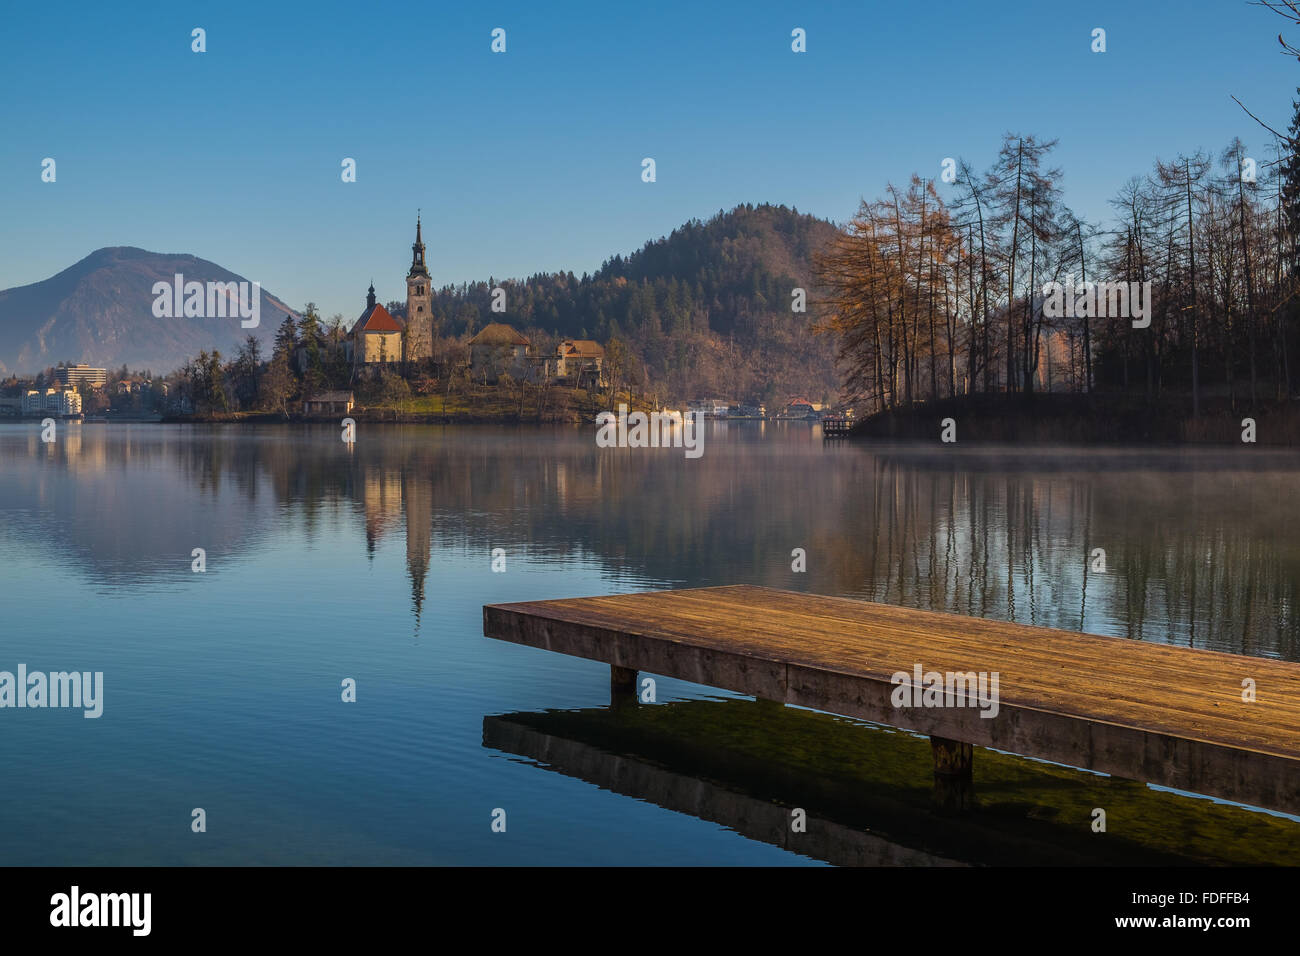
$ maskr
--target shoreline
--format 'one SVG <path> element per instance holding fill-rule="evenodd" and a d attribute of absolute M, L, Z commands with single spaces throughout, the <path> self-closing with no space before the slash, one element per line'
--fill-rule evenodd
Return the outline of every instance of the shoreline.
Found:
<path fill-rule="evenodd" d="M 880 412 L 857 421 L 846 434 L 834 436 L 836 445 L 849 442 L 859 447 L 878 443 L 899 444 L 947 452 L 979 449 L 1025 451 L 1042 447 L 1130 450 L 1224 449 L 1255 445 L 1281 451 L 1300 450 L 1300 401 L 1276 402 L 1233 410 L 1226 399 L 1207 399 L 1198 418 L 1172 401 L 1156 408 L 1130 396 L 1040 395 L 979 395 L 945 399 Z M 373 407 L 325 416 L 260 412 L 177 415 L 98 416 L 59 420 L 60 425 L 136 424 L 274 426 L 338 426 L 348 417 L 358 424 L 414 426 L 596 426 L 597 405 L 592 406 L 590 415 L 573 408 L 553 409 L 540 418 L 535 411 L 471 410 L 403 412 Z M 712 418 L 705 421 L 743 425 L 807 426 L 813 435 L 820 422 L 803 419 Z M 39 425 L 40 419 L 14 416 L 0 421 Z M 1253 430 L 1242 426 L 1253 419 Z"/>
<path fill-rule="evenodd" d="M 845 437 L 850 440 L 880 439 L 950 444 L 999 443 L 1027 446 L 1054 445 L 1088 448 L 1112 445 L 1180 448 L 1253 445 L 1300 449 L 1300 404 L 1293 400 L 1258 402 L 1252 410 L 1244 400 L 1235 408 L 1227 397 L 1206 397 L 1199 415 L 1192 415 L 1191 401 L 1177 395 L 1155 405 L 1143 397 L 1090 394 L 1036 394 L 1030 396 L 997 394 L 947 398 L 879 412 L 858 421 Z"/>

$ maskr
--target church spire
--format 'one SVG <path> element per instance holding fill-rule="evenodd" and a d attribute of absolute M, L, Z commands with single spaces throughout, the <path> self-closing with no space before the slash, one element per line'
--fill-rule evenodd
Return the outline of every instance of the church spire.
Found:
<path fill-rule="evenodd" d="M 368 290 L 367 301 L 367 308 L 373 308 L 376 303 L 376 298 L 375 291 L 372 280 Z"/>
<path fill-rule="evenodd" d="M 415 241 L 412 247 L 413 253 L 412 265 L 408 274 L 408 279 L 418 276 L 425 277 L 429 276 L 425 260 L 425 246 L 422 240 L 421 225 L 421 217 L 417 210 L 417 229 Z"/>

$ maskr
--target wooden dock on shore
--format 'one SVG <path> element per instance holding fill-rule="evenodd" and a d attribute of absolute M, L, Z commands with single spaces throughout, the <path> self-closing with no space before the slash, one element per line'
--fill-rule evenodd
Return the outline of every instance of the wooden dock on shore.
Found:
<path fill-rule="evenodd" d="M 844 438 L 849 438 L 854 421 L 843 418 L 827 418 L 821 420 L 823 439 Z"/>
<path fill-rule="evenodd" d="M 485 636 L 610 664 L 615 696 L 631 696 L 642 671 L 918 732 L 931 738 L 937 780 L 950 781 L 956 803 L 968 799 L 973 744 L 1288 813 L 1300 815 L 1300 664 L 1057 630 L 758 587 L 734 586 L 484 606 Z M 974 687 L 964 679 L 996 675 L 996 707 L 975 706 L 952 693 L 955 684 L 927 696 L 916 679 L 900 704 L 900 675 L 958 675 L 957 689 Z"/>

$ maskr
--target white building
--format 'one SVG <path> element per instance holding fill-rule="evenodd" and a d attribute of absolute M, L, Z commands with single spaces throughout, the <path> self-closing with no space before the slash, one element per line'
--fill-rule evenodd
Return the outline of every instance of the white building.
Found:
<path fill-rule="evenodd" d="M 71 388 L 77 388 L 83 384 L 93 388 L 101 388 L 107 381 L 107 369 L 93 368 L 83 363 L 71 366 L 56 368 L 55 373 L 61 383 Z"/>
<path fill-rule="evenodd" d="M 76 390 L 51 387 L 28 390 L 23 397 L 22 412 L 26 415 L 48 414 L 67 417 L 81 414 L 82 406 L 80 394 Z"/>
<path fill-rule="evenodd" d="M 720 419 L 729 417 L 729 410 L 732 404 L 729 400 L 717 399 L 705 399 L 688 402 L 688 411 L 698 413 L 698 418 L 716 418 Z"/>

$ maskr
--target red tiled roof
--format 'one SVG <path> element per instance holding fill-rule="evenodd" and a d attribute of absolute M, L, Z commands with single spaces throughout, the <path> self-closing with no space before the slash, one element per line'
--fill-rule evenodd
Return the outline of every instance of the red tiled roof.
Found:
<path fill-rule="evenodd" d="M 354 335 L 361 332 L 403 332 L 403 327 L 386 309 L 382 304 L 376 303 L 373 307 L 368 307 L 355 324 L 352 331 Z"/>

